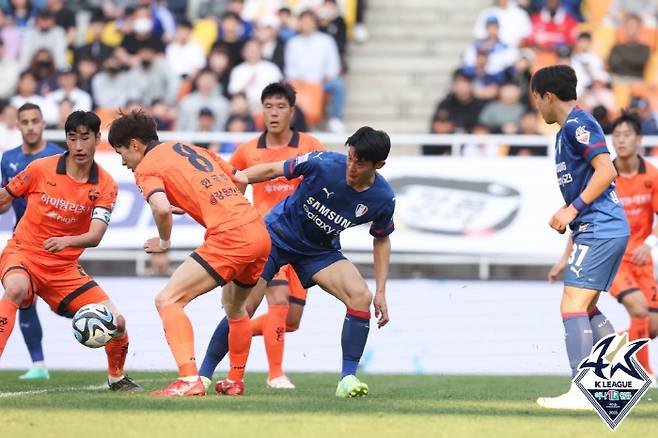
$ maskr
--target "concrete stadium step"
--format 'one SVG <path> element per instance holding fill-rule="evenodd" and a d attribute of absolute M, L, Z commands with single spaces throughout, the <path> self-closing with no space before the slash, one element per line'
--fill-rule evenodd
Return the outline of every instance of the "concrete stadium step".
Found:
<path fill-rule="evenodd" d="M 376 57 L 372 58 L 364 57 L 358 57 L 350 58 L 349 65 L 350 70 L 354 72 L 373 72 L 416 73 L 439 73 L 451 71 L 452 65 L 439 57 L 415 56 L 407 56 L 403 58 L 391 57 Z"/>
<path fill-rule="evenodd" d="M 360 103 L 346 106 L 344 110 L 345 115 L 349 117 L 370 119 L 379 117 L 383 118 L 390 117 L 405 117 L 426 116 L 431 113 L 434 107 L 434 102 L 416 103 L 407 101 L 405 102 L 397 102 L 387 105 L 372 105 Z"/>
<path fill-rule="evenodd" d="M 360 72 L 351 70 L 347 76 L 348 88 L 348 94 L 354 89 L 365 89 L 367 88 L 375 90 L 386 89 L 396 89 L 403 95 L 407 87 L 418 87 L 429 91 L 447 85 L 450 81 L 452 70 L 445 73 L 429 72 L 431 73 L 422 73 L 418 72 L 412 73 L 406 73 L 392 72 L 388 73 L 378 72 Z"/>
<path fill-rule="evenodd" d="M 456 8 L 458 4 L 462 9 L 471 8 L 478 10 L 483 7 L 491 5 L 492 2 L 488 0 L 461 0 L 457 3 L 449 0 L 409 0 L 405 1 L 395 0 L 368 0 L 369 11 L 377 9 L 385 9 L 395 11 L 405 11 L 423 9 Z"/>
<path fill-rule="evenodd" d="M 388 41 L 372 41 L 365 45 L 354 45 L 349 48 L 349 56 L 385 56 L 389 57 L 393 55 L 402 57 L 407 56 L 417 56 L 421 55 L 428 56 L 454 56 L 459 57 L 467 45 L 471 42 L 470 38 L 463 41 L 454 40 L 449 42 L 443 41 L 430 41 L 416 40 L 404 41 L 400 40 Z"/>

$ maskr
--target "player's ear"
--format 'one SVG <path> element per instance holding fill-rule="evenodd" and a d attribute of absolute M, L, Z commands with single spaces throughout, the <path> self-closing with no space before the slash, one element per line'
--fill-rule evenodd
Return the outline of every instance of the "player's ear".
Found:
<path fill-rule="evenodd" d="M 386 163 L 385 159 L 375 164 L 375 169 L 378 170 L 382 168 Z"/>

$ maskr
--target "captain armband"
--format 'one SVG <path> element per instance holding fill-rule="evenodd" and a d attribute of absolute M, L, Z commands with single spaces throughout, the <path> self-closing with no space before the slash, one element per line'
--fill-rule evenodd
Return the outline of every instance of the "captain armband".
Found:
<path fill-rule="evenodd" d="M 110 220 L 111 216 L 111 212 L 109 209 L 102 207 L 95 207 L 93 210 L 92 215 L 92 219 L 97 219 L 102 221 L 108 225 L 109 225 Z"/>

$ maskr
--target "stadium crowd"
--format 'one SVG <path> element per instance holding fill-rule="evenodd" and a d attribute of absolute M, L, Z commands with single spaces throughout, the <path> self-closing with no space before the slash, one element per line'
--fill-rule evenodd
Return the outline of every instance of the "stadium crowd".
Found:
<path fill-rule="evenodd" d="M 538 116 L 528 89 L 529 80 L 533 72 L 548 65 L 561 64 L 571 65 L 577 73 L 579 104 L 594 115 L 606 134 L 610 134 L 611 122 L 623 108 L 632 108 L 641 116 L 643 135 L 658 135 L 658 30 L 656 22 L 658 2 L 653 0 L 496 0 L 479 13 L 473 32 L 474 40 L 465 48 L 459 69 L 454 72 L 450 90 L 438 104 L 431 119 L 431 132 L 443 134 L 458 133 L 489 134 L 554 134 L 554 128 L 544 124 Z M 508 146 L 486 142 L 462 146 L 462 154 L 476 156 L 517 155 L 546 155 L 546 148 Z M 423 148 L 423 154 L 445 154 L 450 152 L 449 145 L 428 145 Z"/>
<path fill-rule="evenodd" d="M 0 0 L 0 149 L 4 150 L 22 143 L 16 124 L 16 109 L 27 101 L 40 105 L 48 127 L 61 128 L 71 110 L 94 110 L 101 118 L 105 127 L 116 116 L 118 110 L 142 106 L 157 120 L 159 130 L 214 131 L 244 132 L 263 129 L 259 95 L 265 84 L 285 78 L 295 84 L 301 109 L 293 124 L 300 130 L 324 128 L 333 132 L 343 132 L 342 111 L 345 99 L 344 62 L 348 30 L 343 10 L 350 1 L 322 0 L 101 0 L 79 1 L 45 0 Z M 368 37 L 363 22 L 365 1 L 357 1 L 353 38 L 361 42 Z M 205 144 L 218 152 L 231 152 L 237 144 Z"/>

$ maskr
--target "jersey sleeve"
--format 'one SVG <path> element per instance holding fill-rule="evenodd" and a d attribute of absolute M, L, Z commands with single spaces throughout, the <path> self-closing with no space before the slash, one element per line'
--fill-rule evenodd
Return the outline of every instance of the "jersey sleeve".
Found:
<path fill-rule="evenodd" d="M 164 182 L 158 170 L 150 166 L 149 167 L 137 169 L 135 173 L 135 179 L 139 189 L 147 202 L 152 195 L 159 192 L 165 193 L 165 189 Z"/>
<path fill-rule="evenodd" d="M 235 166 L 225 161 L 223 158 L 211 151 L 209 151 L 211 157 L 215 163 L 219 165 L 223 172 L 230 177 L 232 175 L 236 173 L 237 169 Z"/>
<path fill-rule="evenodd" d="M 653 210 L 657 215 L 658 213 L 658 172 L 654 171 L 651 175 L 652 183 L 652 206 Z"/>
<path fill-rule="evenodd" d="M 114 208 L 118 193 L 118 187 L 116 183 L 113 179 L 109 178 L 106 183 L 105 183 L 100 197 L 96 200 L 95 206 L 109 210 L 111 212 Z"/>
<path fill-rule="evenodd" d="M 243 170 L 248 167 L 246 157 L 246 151 L 245 153 L 246 148 L 241 145 L 234 151 L 229 160 L 229 164 L 235 168 L 239 170 Z"/>
<path fill-rule="evenodd" d="M 598 123 L 586 119 L 583 123 L 573 122 L 567 122 L 565 128 L 569 142 L 579 154 L 585 158 L 589 163 L 596 156 L 603 153 L 609 153 L 606 143 L 604 134 Z"/>
<path fill-rule="evenodd" d="M 5 154 L 3 154 L 1 159 L 0 161 L 0 165 L 1 183 L 2 187 L 6 186 L 9 181 L 8 178 L 6 167 L 6 163 Z"/>
<path fill-rule="evenodd" d="M 370 234 L 374 237 L 378 238 L 382 238 L 387 236 L 391 234 L 394 230 L 394 223 L 393 219 L 395 207 L 395 198 L 392 198 L 390 202 L 383 208 L 381 213 L 378 216 L 372 223 L 370 229 Z"/>
<path fill-rule="evenodd" d="M 36 185 L 38 174 L 37 169 L 38 165 L 33 162 L 27 166 L 24 170 L 19 173 L 10 181 L 4 187 L 12 197 L 24 197 L 30 193 Z"/>
<path fill-rule="evenodd" d="M 288 179 L 293 179 L 303 175 L 307 175 L 315 170 L 319 165 L 322 159 L 321 156 L 325 152 L 321 151 L 312 152 L 289 159 L 284 162 L 284 176 Z"/>

